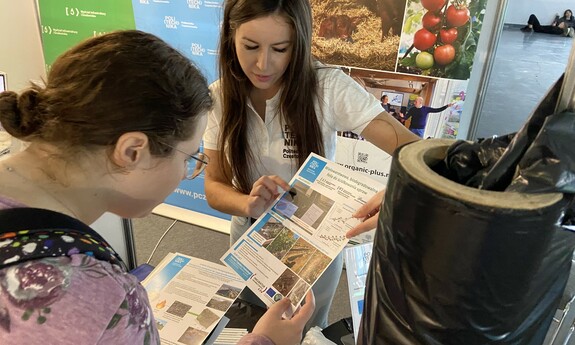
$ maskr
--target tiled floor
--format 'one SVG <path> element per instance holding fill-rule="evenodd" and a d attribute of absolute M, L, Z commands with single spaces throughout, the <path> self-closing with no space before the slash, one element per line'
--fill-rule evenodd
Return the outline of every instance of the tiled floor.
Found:
<path fill-rule="evenodd" d="M 525 33 L 519 30 L 519 27 L 506 25 L 501 35 L 496 53 L 495 61 L 486 93 L 485 102 L 480 119 L 475 138 L 487 137 L 515 132 L 519 130 L 546 91 L 561 75 L 565 70 L 573 39 L 568 37 L 538 33 Z"/>

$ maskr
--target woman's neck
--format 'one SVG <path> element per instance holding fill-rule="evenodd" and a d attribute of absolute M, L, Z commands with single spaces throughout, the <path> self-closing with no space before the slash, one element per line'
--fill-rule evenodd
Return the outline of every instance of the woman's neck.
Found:
<path fill-rule="evenodd" d="M 279 86 L 277 89 L 276 87 L 264 90 L 253 88 L 250 93 L 250 100 L 254 108 L 260 117 L 265 121 L 265 116 L 266 102 L 276 96 L 280 89 Z"/>
<path fill-rule="evenodd" d="M 88 224 L 92 223 L 106 211 L 97 189 L 93 187 L 96 176 L 83 170 L 76 164 L 66 161 L 53 150 L 39 147 L 33 145 L 26 150 L 0 162 L 0 194 L 7 196 L 31 207 L 50 209 L 76 218 Z"/>

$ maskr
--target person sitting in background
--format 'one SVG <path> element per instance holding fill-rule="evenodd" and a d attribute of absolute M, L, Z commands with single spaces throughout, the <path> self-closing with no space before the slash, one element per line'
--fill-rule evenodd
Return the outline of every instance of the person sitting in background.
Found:
<path fill-rule="evenodd" d="M 574 37 L 575 33 L 575 18 L 574 18 L 571 10 L 567 8 L 564 12 L 563 17 L 556 16 L 555 19 L 551 25 L 541 25 L 537 17 L 533 14 L 531 14 L 528 20 L 528 25 L 520 29 L 524 32 L 529 32 L 534 31 L 534 32 L 551 34 L 567 36 Z"/>
<path fill-rule="evenodd" d="M 103 242 L 85 239 L 90 232 L 86 224 L 91 224 L 108 211 L 125 218 L 146 216 L 172 192 L 182 180 L 195 178 L 208 164 L 209 158 L 198 151 L 212 101 L 206 80 L 190 60 L 156 36 L 138 30 L 114 32 L 86 40 L 58 57 L 50 70 L 45 86 L 34 85 L 20 94 L 10 91 L 0 93 L 0 123 L 12 136 L 30 142 L 28 149 L 0 161 L 0 214 L 35 207 L 79 226 L 71 231 L 49 228 L 39 231 L 13 231 L 4 222 L 0 231 L 0 344 L 160 344 L 159 335 L 146 292 L 135 276 L 128 273 L 113 250 Z M 239 344 L 299 344 L 304 326 L 314 311 L 313 295 L 307 295 L 305 306 L 290 320 L 283 320 L 281 314 L 291 306 L 287 298 L 271 307 L 257 323 L 252 333 L 243 337 Z"/>
<path fill-rule="evenodd" d="M 438 108 L 434 108 L 423 106 L 423 97 L 417 97 L 414 106 L 408 110 L 407 114 L 404 120 L 406 121 L 411 118 L 411 124 L 409 130 L 420 137 L 423 137 L 427 120 L 428 114 L 441 112 L 449 107 L 454 103 L 450 103 L 442 107 Z"/>
<path fill-rule="evenodd" d="M 389 100 L 388 96 L 384 94 L 381 98 L 381 104 L 384 110 L 389 113 L 392 113 L 391 109 L 391 105 L 389 104 Z"/>

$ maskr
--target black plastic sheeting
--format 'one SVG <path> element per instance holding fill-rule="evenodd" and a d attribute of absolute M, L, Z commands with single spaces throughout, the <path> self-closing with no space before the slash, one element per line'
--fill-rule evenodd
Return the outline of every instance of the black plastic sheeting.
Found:
<path fill-rule="evenodd" d="M 494 207 L 485 207 L 446 196 L 441 191 L 425 187 L 405 171 L 396 153 L 375 238 L 373 254 L 366 283 L 365 306 L 357 344 L 389 344 L 394 345 L 413 344 L 541 344 L 549 327 L 567 281 L 575 239 L 572 233 L 562 230 L 559 222 L 569 201 L 566 197 L 551 206 L 536 210 L 511 210 Z"/>
<path fill-rule="evenodd" d="M 485 139 L 474 143 L 458 141 L 446 149 L 444 161 L 433 166 L 429 173 L 460 184 L 462 188 L 474 187 L 479 201 L 481 189 L 499 192 L 502 200 L 511 194 L 560 193 L 557 203 L 532 208 L 506 207 L 458 198 L 456 193 L 445 193 L 440 184 L 433 186 L 420 182 L 402 161 L 402 151 L 411 146 L 403 146 L 395 153 L 385 198 L 375 238 L 371 264 L 366 283 L 365 305 L 357 344 L 417 345 L 422 344 L 516 344 L 537 345 L 542 344 L 563 293 L 568 278 L 575 245 L 575 234 L 564 227 L 574 223 L 575 155 L 575 114 L 568 112 L 553 114 L 562 81 L 562 77 L 550 90 L 519 132 L 502 137 Z"/>
<path fill-rule="evenodd" d="M 506 191 L 537 193 L 559 192 L 575 194 L 575 113 L 569 112 L 564 112 L 547 117 L 539 134 L 523 156 L 518 166 L 518 173 Z"/>

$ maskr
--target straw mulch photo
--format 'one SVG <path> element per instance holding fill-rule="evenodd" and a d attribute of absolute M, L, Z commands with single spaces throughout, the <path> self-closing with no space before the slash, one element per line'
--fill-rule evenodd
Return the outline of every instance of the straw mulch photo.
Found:
<path fill-rule="evenodd" d="M 338 65 L 390 71 L 395 71 L 398 49 L 400 41 L 400 37 L 396 35 L 387 36 L 382 40 L 381 18 L 365 6 L 351 0 L 311 0 L 314 21 L 312 51 L 313 55 L 320 61 L 324 63 Z M 354 27 L 349 38 L 345 39 L 338 37 L 328 38 L 320 37 L 320 27 L 325 21 L 338 16 L 348 18 Z"/>

